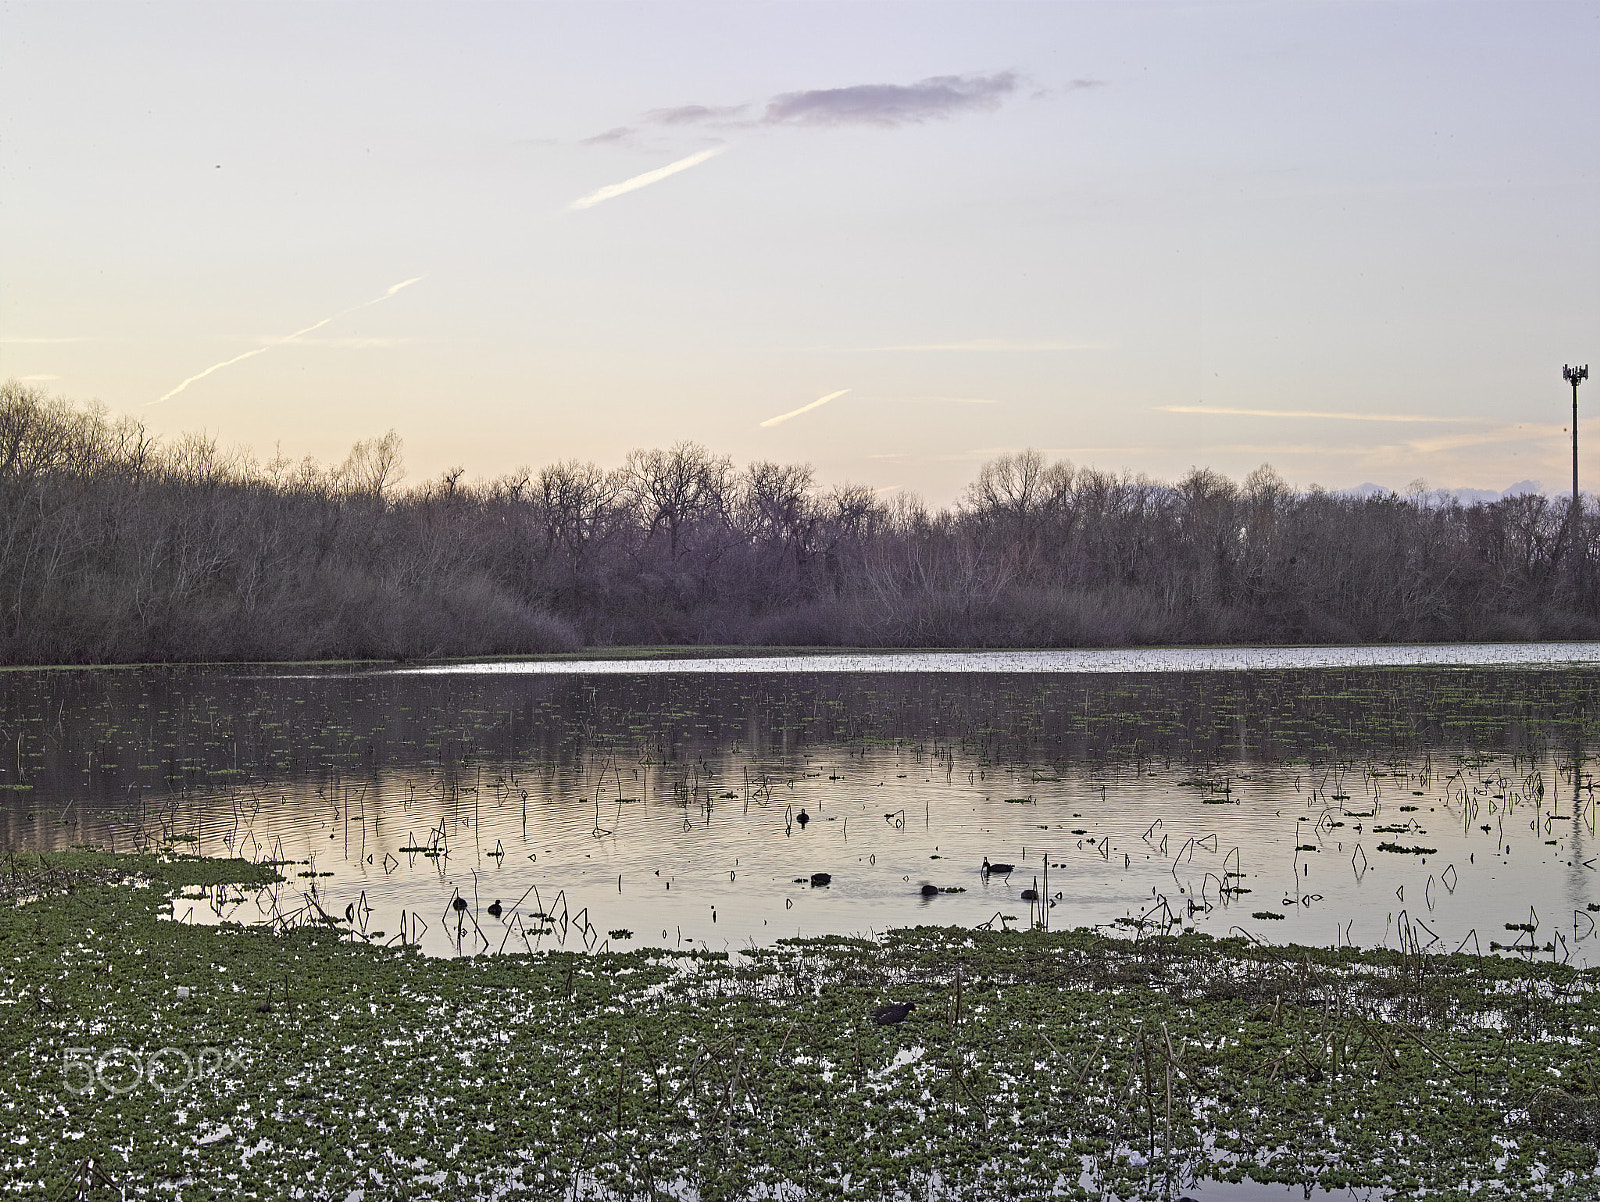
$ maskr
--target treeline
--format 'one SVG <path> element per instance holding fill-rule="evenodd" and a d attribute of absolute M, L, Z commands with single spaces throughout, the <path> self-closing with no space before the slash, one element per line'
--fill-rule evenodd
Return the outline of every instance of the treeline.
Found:
<path fill-rule="evenodd" d="M 359 442 L 342 465 L 256 460 L 193 434 L 162 445 L 139 425 L 11 382 L 0 388 L 0 662 L 19 663 L 476 655 L 643 643 L 895 646 L 1047 646 L 1235 642 L 1449 641 L 1600 637 L 1600 512 L 1532 494 L 1469 507 L 1438 498 L 1295 492 L 1265 466 L 1239 484 L 1201 469 L 1172 484 L 1047 461 L 1030 450 L 985 464 L 955 509 L 931 511 L 913 497 L 852 486 L 819 487 L 810 467 L 760 462 L 742 468 L 694 443 L 631 453 L 615 471 L 571 461 L 468 484 L 460 470 L 405 488 L 398 437 Z"/>

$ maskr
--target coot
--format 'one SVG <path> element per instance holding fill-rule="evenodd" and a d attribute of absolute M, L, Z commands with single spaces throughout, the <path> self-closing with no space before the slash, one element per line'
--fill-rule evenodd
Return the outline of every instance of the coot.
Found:
<path fill-rule="evenodd" d="M 897 1024 L 905 1020 L 916 1007 L 914 1001 L 881 1005 L 872 1011 L 874 1022 L 879 1025 L 888 1025 Z"/>

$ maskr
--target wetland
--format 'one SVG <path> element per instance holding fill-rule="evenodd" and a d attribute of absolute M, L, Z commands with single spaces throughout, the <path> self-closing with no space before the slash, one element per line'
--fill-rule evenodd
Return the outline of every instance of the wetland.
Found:
<path fill-rule="evenodd" d="M 0 682 L 3 984 L 9 1188 L 51 1197 L 111 1186 L 142 1196 L 353 1196 L 931 1197 L 1034 1196 L 1253 1198 L 1250 1188 L 1331 1189 L 1336 1197 L 1595 1195 L 1596 1069 L 1593 777 L 1600 670 L 1583 649 L 1528 651 L 1477 664 L 1453 664 L 1241 666 L 1224 651 L 1128 664 L 991 661 L 689 662 L 146 668 L 12 672 Z M 873 1022 L 883 1004 L 915 1001 L 900 1023 Z"/>

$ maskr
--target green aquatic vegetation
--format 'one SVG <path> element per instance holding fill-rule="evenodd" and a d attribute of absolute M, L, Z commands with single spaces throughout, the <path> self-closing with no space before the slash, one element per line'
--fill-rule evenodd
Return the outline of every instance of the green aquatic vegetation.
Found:
<path fill-rule="evenodd" d="M 443 960 L 353 942 L 336 927 L 292 931 L 190 926 L 161 918 L 173 891 L 204 885 L 257 886 L 272 874 L 242 862 L 76 853 L 0 862 L 10 896 L 33 899 L 0 908 L 0 1112 L 7 1117 L 0 1178 L 42 1198 L 87 1192 L 87 1162 L 127 1196 L 239 1197 L 482 1196 L 741 1199 L 756 1196 L 1040 1197 L 1079 1183 L 1125 1199 L 1169 1197 L 1197 1178 L 1383 1187 L 1399 1198 L 1475 1183 L 1475 1197 L 1516 1198 L 1537 1178 L 1555 1200 L 1591 1199 L 1600 1185 L 1594 1104 L 1600 1036 L 1600 972 L 1513 959 L 1287 947 L 1197 935 L 1115 938 L 1099 933 L 918 928 L 871 939 L 831 936 L 730 953 L 526 954 Z M 878 1027 L 870 1014 L 887 1001 L 917 1002 L 905 1023 Z"/>

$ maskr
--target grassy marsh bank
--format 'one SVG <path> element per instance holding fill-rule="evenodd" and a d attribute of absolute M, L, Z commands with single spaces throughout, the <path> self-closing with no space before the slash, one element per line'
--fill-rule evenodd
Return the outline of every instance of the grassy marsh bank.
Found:
<path fill-rule="evenodd" d="M 869 941 L 830 937 L 724 957 L 663 952 L 438 960 L 351 942 L 338 922 L 288 935 L 162 921 L 173 892 L 249 888 L 266 870 L 237 861 L 80 852 L 0 861 L 0 1046 L 0 1188 L 54 1198 L 108 1180 L 132 1196 L 279 1197 L 300 1186 L 312 1197 L 574 1196 L 653 1197 L 692 1184 L 703 1198 L 854 1196 L 1036 1197 L 1082 1181 L 1121 1197 L 1162 1197 L 1194 1176 L 1386 1186 L 1396 1195 L 1526 1197 L 1534 1180 L 1553 1198 L 1594 1198 L 1600 1125 L 1600 973 L 1502 959 L 1279 947 L 1193 936 L 1126 941 L 1083 931 L 1052 935 L 923 928 Z M 886 1000 L 915 1000 L 919 1008 L 901 1026 L 875 1026 L 869 1012 Z"/>

